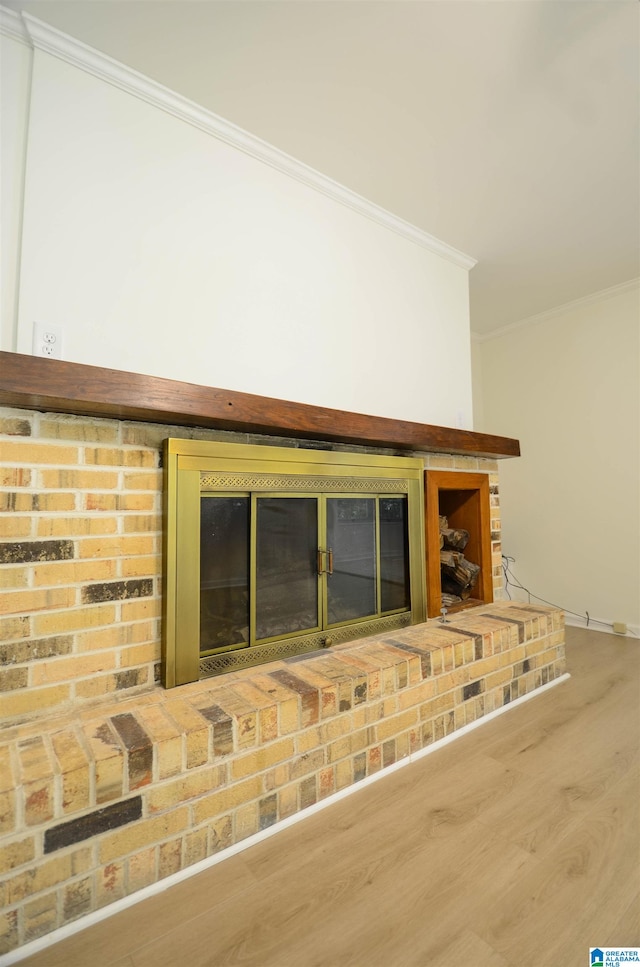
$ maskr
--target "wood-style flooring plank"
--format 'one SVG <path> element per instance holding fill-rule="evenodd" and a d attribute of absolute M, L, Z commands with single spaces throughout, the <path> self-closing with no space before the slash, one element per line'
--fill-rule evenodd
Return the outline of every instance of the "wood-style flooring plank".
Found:
<path fill-rule="evenodd" d="M 472 917 L 471 924 L 478 933 L 511 964 L 532 964 L 543 949 L 545 960 L 568 967 L 584 965 L 588 948 L 595 945 L 618 946 L 622 941 L 614 934 L 620 911 L 620 898 L 636 895 L 639 881 L 638 791 L 640 787 L 640 774 L 637 769 L 614 786 L 558 844 L 555 850 L 533 866 L 526 869 L 503 898 L 497 916 L 485 919 L 481 913 Z M 545 927 L 543 948 L 541 948 L 541 921 Z"/>
<path fill-rule="evenodd" d="M 101 921 L 40 953 L 31 956 L 21 961 L 22 967 L 116 967 L 122 958 L 126 962 L 132 951 L 147 943 L 158 939 L 184 922 L 185 916 L 189 918 L 210 910 L 220 897 L 210 886 L 211 878 L 223 886 L 225 897 L 240 896 L 254 877 L 243 862 L 243 855 L 237 856 L 192 877 L 175 886 L 126 909 L 114 916 Z"/>
<path fill-rule="evenodd" d="M 508 967 L 508 962 L 499 954 L 474 933 L 467 928 L 463 928 L 450 943 L 446 943 L 441 950 L 430 954 L 429 967 L 451 967 L 455 965 L 479 967 Z M 422 963 L 427 963 L 424 959 Z"/>
<path fill-rule="evenodd" d="M 632 899 L 628 906 L 621 915 L 616 923 L 613 927 L 611 932 L 617 938 L 616 942 L 621 946 L 635 946 L 639 945 L 640 931 L 640 891 Z"/>

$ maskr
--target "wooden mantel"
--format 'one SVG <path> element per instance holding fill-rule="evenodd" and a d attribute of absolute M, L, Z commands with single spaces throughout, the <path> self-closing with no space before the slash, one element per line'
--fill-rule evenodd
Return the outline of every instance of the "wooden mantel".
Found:
<path fill-rule="evenodd" d="M 216 429 L 416 451 L 446 452 L 493 458 L 520 456 L 519 440 L 462 430 L 359 414 L 99 367 L 0 351 L 0 404 L 51 412 Z"/>

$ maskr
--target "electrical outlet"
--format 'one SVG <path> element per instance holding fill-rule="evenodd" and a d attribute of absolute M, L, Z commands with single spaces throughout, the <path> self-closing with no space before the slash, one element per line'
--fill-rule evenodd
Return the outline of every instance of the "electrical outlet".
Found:
<path fill-rule="evenodd" d="M 62 331 L 61 327 L 37 322 L 33 323 L 33 336 L 32 355 L 62 359 Z"/>
<path fill-rule="evenodd" d="M 613 622 L 613 629 L 614 633 L 623 635 L 627 635 L 627 624 L 623 622 Z"/>

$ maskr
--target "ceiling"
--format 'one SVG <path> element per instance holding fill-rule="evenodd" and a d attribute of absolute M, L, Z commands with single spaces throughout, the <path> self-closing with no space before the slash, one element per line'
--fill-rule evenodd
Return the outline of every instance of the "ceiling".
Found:
<path fill-rule="evenodd" d="M 640 5 L 634 0 L 298 0 L 2 0 L 11 9 L 24 10 L 204 106 L 478 261 L 471 273 L 471 327 L 481 335 L 640 276 Z"/>

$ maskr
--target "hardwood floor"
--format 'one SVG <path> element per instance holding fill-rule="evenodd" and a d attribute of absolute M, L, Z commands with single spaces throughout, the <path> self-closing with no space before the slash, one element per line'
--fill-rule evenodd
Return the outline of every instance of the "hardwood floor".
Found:
<path fill-rule="evenodd" d="M 572 678 L 413 764 L 213 868 L 21 962 L 29 967 L 190 967 L 458 967 L 588 967 L 590 946 L 640 946 L 640 640 L 567 628 L 567 653 Z"/>

